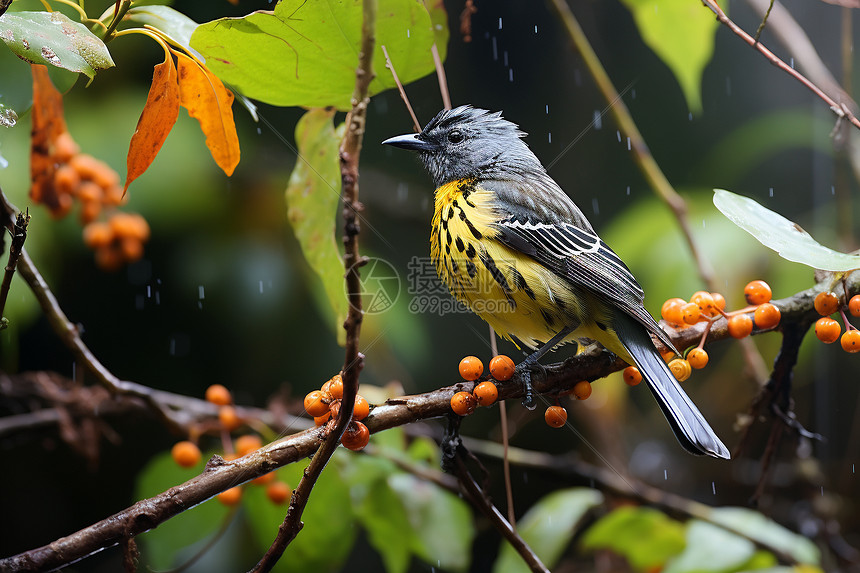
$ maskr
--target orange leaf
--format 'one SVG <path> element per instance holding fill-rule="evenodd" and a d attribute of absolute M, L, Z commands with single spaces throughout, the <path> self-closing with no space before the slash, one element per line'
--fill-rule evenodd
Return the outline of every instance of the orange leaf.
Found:
<path fill-rule="evenodd" d="M 206 68 L 200 66 L 189 57 L 177 52 L 179 64 L 178 68 L 179 78 L 180 104 L 187 109 L 190 115 L 198 120 L 202 130 L 206 137 L 206 143 L 216 163 L 229 177 L 240 160 L 240 149 L 231 107 L 234 97 L 231 91 L 225 88 L 222 82 Z"/>
<path fill-rule="evenodd" d="M 177 71 L 172 58 L 168 55 L 164 62 L 155 66 L 152 83 L 145 106 L 141 114 L 135 131 L 131 139 L 127 160 L 127 175 L 124 192 L 128 189 L 129 184 L 146 171 L 157 155 L 178 117 L 180 102 L 180 96 Z"/>
<path fill-rule="evenodd" d="M 64 119 L 62 95 L 54 86 L 44 65 L 31 65 L 33 80 L 33 96 L 31 142 L 31 198 L 46 205 L 53 211 L 60 211 L 60 201 L 54 188 L 54 175 L 57 165 L 53 158 L 54 152 L 54 144 L 59 136 L 67 131 L 67 127 Z"/>

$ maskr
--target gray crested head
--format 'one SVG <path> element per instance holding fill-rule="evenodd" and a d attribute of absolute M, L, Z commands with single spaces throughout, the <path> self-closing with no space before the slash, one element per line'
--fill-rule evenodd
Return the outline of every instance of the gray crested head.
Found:
<path fill-rule="evenodd" d="M 416 151 L 430 174 L 436 186 L 464 178 L 492 179 L 513 176 L 521 177 L 528 174 L 544 174 L 545 170 L 522 139 L 526 134 L 518 129 L 517 125 L 501 117 L 501 112 L 494 112 L 465 105 L 454 109 L 440 111 L 419 133 L 393 137 L 382 143 Z"/>

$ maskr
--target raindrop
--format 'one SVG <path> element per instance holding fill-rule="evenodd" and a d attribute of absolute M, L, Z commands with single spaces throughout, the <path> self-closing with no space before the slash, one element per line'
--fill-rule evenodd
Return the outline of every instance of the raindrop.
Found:
<path fill-rule="evenodd" d="M 198 301 L 197 305 L 199 310 L 202 310 L 203 306 L 202 301 Z"/>
<path fill-rule="evenodd" d="M 512 82 L 513 82 L 513 71 L 511 67 L 509 70 L 509 81 Z"/>
<path fill-rule="evenodd" d="M 835 195 L 835 186 L 831 186 L 831 194 L 834 195 Z"/>
<path fill-rule="evenodd" d="M 547 116 L 549 113 L 549 107 L 547 103 L 545 107 L 546 112 Z"/>
<path fill-rule="evenodd" d="M 72 380 L 76 380 L 76 362 L 73 362 L 72 365 Z"/>
<path fill-rule="evenodd" d="M 493 60 L 496 61 L 498 60 L 498 50 L 496 37 L 492 37 Z"/>
<path fill-rule="evenodd" d="M 548 132 L 548 143 L 551 143 L 552 142 L 551 137 L 551 132 Z"/>
<path fill-rule="evenodd" d="M 4 168 L 8 167 L 8 160 L 6 159 L 1 155 L 0 156 L 0 169 L 4 169 Z"/>
<path fill-rule="evenodd" d="M 693 120 L 693 115 L 691 111 L 689 114 L 688 112 L 688 120 L 691 121 Z"/>
<path fill-rule="evenodd" d="M 500 31 L 502 28 L 502 17 L 499 17 L 499 21 L 498 28 Z"/>
<path fill-rule="evenodd" d="M 503 50 L 503 63 L 505 67 L 508 67 L 509 63 L 508 62 L 508 53 L 506 49 L 504 52 Z"/>
<path fill-rule="evenodd" d="M 793 70 L 795 66 L 794 61 L 794 57 L 790 58 L 790 66 Z"/>
<path fill-rule="evenodd" d="M 706 226 L 706 221 L 704 218 L 702 221 L 702 224 L 703 230 Z"/>
<path fill-rule="evenodd" d="M 617 130 L 616 132 L 617 136 L 617 139 L 620 144 L 621 141 L 621 135 L 620 131 Z"/>
<path fill-rule="evenodd" d="M 408 192 L 408 184 L 402 182 L 397 185 L 397 194 L 398 200 L 403 201 L 407 200 Z"/>
<path fill-rule="evenodd" d="M 539 33 L 538 32 L 538 27 L 536 24 L 534 28 L 535 34 Z"/>
<path fill-rule="evenodd" d="M 630 151 L 631 149 L 631 141 L 629 137 L 627 137 L 627 150 Z"/>
<path fill-rule="evenodd" d="M 821 494 L 822 498 L 824 495 L 824 489 L 822 485 L 820 489 Z"/>
<path fill-rule="evenodd" d="M 204 291 L 204 287 L 203 285 L 199 285 L 198 288 L 198 297 L 200 300 L 204 300 L 205 298 Z"/>
<path fill-rule="evenodd" d="M 263 294 L 264 285 L 262 280 L 260 280 L 259 283 L 259 288 L 260 294 Z"/>
<path fill-rule="evenodd" d="M 599 207 L 598 200 L 596 197 L 592 199 L 592 205 L 595 216 L 599 214 Z"/>
<path fill-rule="evenodd" d="M 637 90 L 633 89 L 631 91 L 631 97 L 632 99 L 636 99 L 636 91 Z"/>
<path fill-rule="evenodd" d="M 714 480 L 713 482 L 712 480 L 712 491 L 713 495 L 716 495 L 715 484 Z"/>
<path fill-rule="evenodd" d="M 631 189 L 629 185 L 626 188 L 626 192 L 627 196 L 630 196 L 631 192 Z"/>
<path fill-rule="evenodd" d="M 773 197 L 774 195 L 774 191 L 773 187 L 770 187 L 769 190 L 769 197 Z"/>
<path fill-rule="evenodd" d="M 262 131 L 260 127 L 257 127 L 257 134 L 260 135 L 262 134 Z"/>
<path fill-rule="evenodd" d="M 667 469 L 664 469 L 664 480 L 668 480 L 668 474 Z"/>
<path fill-rule="evenodd" d="M 407 30 L 407 38 L 410 38 L 411 36 L 411 32 L 408 28 Z"/>
<path fill-rule="evenodd" d="M 160 293 L 161 292 L 157 291 L 155 293 L 155 303 L 156 305 L 160 305 Z"/>
<path fill-rule="evenodd" d="M 599 110 L 594 110 L 593 115 L 593 121 L 592 123 L 595 130 L 600 130 L 602 127 L 602 116 Z"/>

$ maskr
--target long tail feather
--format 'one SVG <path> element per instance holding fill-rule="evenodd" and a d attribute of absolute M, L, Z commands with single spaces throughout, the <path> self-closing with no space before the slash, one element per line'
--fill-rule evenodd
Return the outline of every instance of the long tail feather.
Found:
<path fill-rule="evenodd" d="M 717 458 L 730 459 L 730 452 L 716 435 L 704 417 L 683 390 L 655 348 L 645 328 L 627 316 L 614 316 L 613 325 L 617 335 L 634 360 L 682 447 L 692 454 L 713 456 Z"/>

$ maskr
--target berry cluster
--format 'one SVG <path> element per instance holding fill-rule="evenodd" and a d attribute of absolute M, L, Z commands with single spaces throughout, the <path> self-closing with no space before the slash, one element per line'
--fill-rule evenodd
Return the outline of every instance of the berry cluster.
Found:
<path fill-rule="evenodd" d="M 680 382 L 688 379 L 694 369 L 703 369 L 708 363 L 709 357 L 703 346 L 711 327 L 721 316 L 728 320 L 728 331 L 731 336 L 739 339 L 751 335 L 754 326 L 761 330 L 772 329 L 779 325 L 781 313 L 778 307 L 771 303 L 772 291 L 770 287 L 765 281 L 755 280 L 746 285 L 744 292 L 748 306 L 737 310 L 726 312 L 726 300 L 722 294 L 699 291 L 693 294 L 689 301 L 679 298 L 668 299 L 661 307 L 661 316 L 665 322 L 677 329 L 682 329 L 701 322 L 707 323 L 698 346 L 689 350 L 684 358 L 675 358 L 673 353 L 668 352 L 663 355 L 674 375 Z M 623 378 L 628 385 L 635 385 L 642 381 L 641 374 L 634 366 L 624 370 Z"/>
<path fill-rule="evenodd" d="M 495 384 L 488 379 L 475 385 L 472 392 L 461 391 L 454 394 L 450 401 L 452 410 L 459 416 L 465 416 L 473 413 L 478 406 L 491 406 L 498 398 L 498 390 Z M 505 381 L 510 379 L 516 370 L 513 360 L 504 355 L 498 355 L 491 360 L 489 366 L 491 376 L 498 381 Z M 468 356 L 459 361 L 459 371 L 462 378 L 468 381 L 477 381 L 483 373 L 484 367 L 482 361 L 474 356 Z"/>
<path fill-rule="evenodd" d="M 243 435 L 237 438 L 234 443 L 229 440 L 229 433 L 239 427 L 243 423 L 232 404 L 232 396 L 227 388 L 219 384 L 208 386 L 205 395 L 206 400 L 219 406 L 219 422 L 225 432 L 225 452 L 222 457 L 227 461 L 232 461 L 260 449 L 263 445 L 261 438 L 254 434 Z M 260 486 L 266 486 L 266 493 L 269 500 L 278 505 L 285 504 L 291 494 L 291 489 L 287 483 L 277 479 L 275 472 L 269 472 L 251 481 L 251 483 Z M 190 468 L 200 464 L 202 454 L 196 443 L 188 440 L 176 443 L 171 451 L 174 461 L 182 467 Z M 220 493 L 216 497 L 222 504 L 230 506 L 238 504 L 242 498 L 243 486 L 237 486 Z"/>
<path fill-rule="evenodd" d="M 149 239 L 150 229 L 144 218 L 139 215 L 119 212 L 116 208 L 124 202 L 124 193 L 118 173 L 105 163 L 87 154 L 80 153 L 80 149 L 68 131 L 63 131 L 53 140 L 48 160 L 54 168 L 50 180 L 34 181 L 31 187 L 30 196 L 35 202 L 44 204 L 54 218 L 61 219 L 71 211 L 76 201 L 80 204 L 79 218 L 84 227 L 83 234 L 86 245 L 96 251 L 96 261 L 101 270 L 115 271 L 125 263 L 139 260 L 143 254 L 143 244 Z M 96 220 L 107 210 L 106 221 L 102 222 Z"/>
<path fill-rule="evenodd" d="M 860 295 L 854 295 L 844 306 L 839 296 L 832 292 L 820 292 L 814 299 L 814 308 L 822 317 L 815 323 L 815 333 L 817 338 L 828 345 L 839 339 L 842 347 L 846 352 L 853 353 L 860 351 L 860 331 L 850 323 L 845 313 L 845 305 L 852 316 L 860 316 Z M 842 316 L 846 330 L 842 335 L 840 324 L 830 316 L 838 312 Z"/>
<path fill-rule="evenodd" d="M 307 413 L 314 418 L 316 426 L 321 426 L 334 420 L 338 417 L 343 393 L 343 384 L 341 375 L 337 374 L 328 381 L 318 390 L 308 393 L 304 399 L 304 407 Z M 355 401 L 351 420 L 341 439 L 342 446 L 354 451 L 360 451 L 369 444 L 370 432 L 366 425 L 361 422 L 370 414 L 370 405 L 364 397 L 357 395 Z"/>
<path fill-rule="evenodd" d="M 491 406 L 498 398 L 498 389 L 493 381 L 487 380 L 477 383 L 471 392 L 461 391 L 454 394 L 450 400 L 451 408 L 457 415 L 464 416 L 473 413 L 478 406 Z M 515 365 L 512 359 L 504 355 L 498 355 L 491 360 L 489 366 L 490 376 L 497 381 L 502 382 L 512 379 L 515 372 Z M 459 364 L 459 371 L 462 378 L 468 381 L 477 381 L 483 373 L 483 364 L 480 359 L 474 356 L 466 356 Z M 545 420 L 549 426 L 557 428 L 563 426 L 567 419 L 567 411 L 557 402 L 555 406 L 551 406 L 546 410 Z M 580 381 L 570 390 L 565 393 L 574 395 L 576 399 L 585 400 L 592 394 L 592 388 L 589 381 Z"/>

